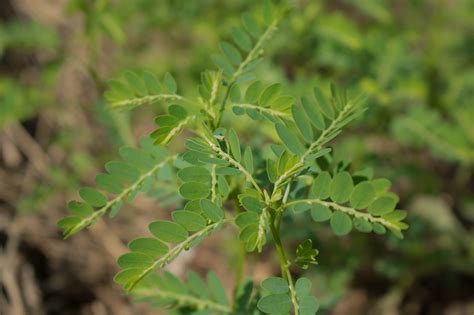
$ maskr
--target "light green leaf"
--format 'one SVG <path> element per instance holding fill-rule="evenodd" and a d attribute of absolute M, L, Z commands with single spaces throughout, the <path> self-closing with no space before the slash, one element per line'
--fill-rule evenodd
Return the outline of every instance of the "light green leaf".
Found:
<path fill-rule="evenodd" d="M 319 305 L 316 298 L 313 296 L 308 296 L 301 298 L 299 301 L 299 315 L 312 315 L 316 314 L 319 308 Z"/>
<path fill-rule="evenodd" d="M 237 49 L 231 44 L 227 42 L 221 42 L 219 45 L 221 50 L 231 63 L 237 66 L 242 62 L 242 59 L 241 55 Z"/>
<path fill-rule="evenodd" d="M 281 89 L 281 84 L 277 83 L 270 85 L 264 89 L 259 98 L 259 104 L 263 106 L 266 105 L 271 105 L 272 102 L 279 96 Z"/>
<path fill-rule="evenodd" d="M 252 47 L 252 41 L 248 35 L 239 27 L 235 27 L 231 29 L 231 33 L 234 40 L 237 45 L 242 49 L 246 51 L 249 51 Z"/>
<path fill-rule="evenodd" d="M 250 147 L 247 147 L 244 152 L 243 160 L 243 164 L 247 171 L 252 174 L 254 171 L 254 164 L 252 150 Z"/>
<path fill-rule="evenodd" d="M 316 107 L 312 104 L 310 102 L 306 97 L 302 97 L 301 100 L 302 105 L 305 112 L 313 126 L 320 130 L 324 130 L 325 128 L 325 123 L 324 118 Z"/>
<path fill-rule="evenodd" d="M 386 232 L 386 230 L 384 226 L 378 223 L 374 223 L 372 224 L 373 230 L 376 234 L 385 234 Z"/>
<path fill-rule="evenodd" d="M 236 84 L 235 84 L 230 88 L 229 95 L 229 99 L 234 103 L 239 103 L 241 100 L 241 94 L 239 86 Z"/>
<path fill-rule="evenodd" d="M 119 162 L 109 162 L 105 164 L 105 166 L 106 170 L 112 175 L 113 175 L 117 177 L 121 180 L 129 182 L 133 182 L 137 180 L 140 176 L 140 173 L 136 168 L 129 165 L 125 163 Z"/>
<path fill-rule="evenodd" d="M 97 186 L 102 189 L 106 191 L 114 194 L 118 194 L 122 192 L 123 188 L 119 180 L 115 177 L 113 175 L 107 174 L 101 173 L 103 174 L 98 174 L 95 179 Z"/>
<path fill-rule="evenodd" d="M 375 179 L 370 181 L 374 188 L 377 196 L 385 192 L 390 188 L 391 184 L 391 182 L 387 179 L 382 178 L 378 179 Z"/>
<path fill-rule="evenodd" d="M 300 156 L 304 154 L 306 150 L 305 146 L 304 146 L 295 134 L 291 132 L 289 128 L 278 122 L 275 126 L 278 135 L 282 142 L 289 151 L 295 154 Z"/>
<path fill-rule="evenodd" d="M 225 289 L 217 276 L 215 272 L 212 271 L 207 274 L 207 280 L 209 288 L 211 294 L 218 303 L 223 305 L 227 305 L 229 304 Z"/>
<path fill-rule="evenodd" d="M 152 234 L 159 239 L 166 242 L 173 243 L 178 243 L 182 242 L 186 240 L 188 236 L 188 232 L 180 225 L 176 223 L 169 221 L 162 220 L 158 220 L 149 224 L 149 229 Z"/>
<path fill-rule="evenodd" d="M 334 119 L 335 115 L 333 107 L 331 106 L 322 92 L 318 87 L 315 87 L 313 91 L 316 99 L 318 103 L 323 114 L 330 119 Z"/>
<path fill-rule="evenodd" d="M 179 211 L 174 211 L 172 214 L 173 221 L 174 221 L 182 226 L 187 230 L 192 232 L 201 230 L 206 227 L 206 221 L 202 216 L 197 213 L 192 211 L 182 210 L 177 210 Z"/>
<path fill-rule="evenodd" d="M 313 140 L 314 136 L 312 127 L 303 110 L 300 106 L 299 106 L 295 104 L 292 107 L 292 115 L 296 125 L 301 134 L 305 140 L 310 144 Z"/>
<path fill-rule="evenodd" d="M 257 100 L 261 90 L 263 87 L 262 83 L 259 81 L 254 81 L 247 89 L 245 95 L 245 101 L 249 103 L 255 103 Z"/>
<path fill-rule="evenodd" d="M 315 222 L 322 222 L 326 221 L 330 219 L 332 215 L 332 212 L 327 206 L 320 204 L 317 203 L 312 206 L 311 212 L 311 216 Z"/>
<path fill-rule="evenodd" d="M 107 202 L 107 198 L 104 195 L 97 191 L 91 188 L 82 188 L 78 191 L 80 196 L 84 201 L 92 206 L 96 207 L 100 207 L 104 206 Z"/>
<path fill-rule="evenodd" d="M 148 90 L 148 93 L 152 95 L 157 95 L 161 94 L 161 87 L 159 82 L 153 73 L 146 71 L 143 74 L 143 79 Z"/>
<path fill-rule="evenodd" d="M 308 278 L 302 277 L 297 280 L 295 284 L 295 288 L 296 294 L 298 298 L 299 299 L 304 298 L 302 297 L 308 296 L 311 292 L 312 283 L 311 282 Z"/>
<path fill-rule="evenodd" d="M 251 13 L 247 12 L 243 14 L 242 15 L 242 22 L 245 28 L 249 33 L 251 35 L 255 38 L 259 38 L 262 32 L 260 26 Z"/>
<path fill-rule="evenodd" d="M 351 206 L 357 209 L 363 209 L 367 207 L 374 198 L 375 196 L 375 191 L 371 183 L 366 181 L 365 181 L 356 185 L 352 193 L 350 198 L 350 202 Z"/>
<path fill-rule="evenodd" d="M 332 180 L 330 186 L 330 196 L 332 200 L 339 203 L 343 203 L 348 201 L 351 195 L 353 188 L 353 183 L 352 178 L 348 172 L 341 172 L 336 175 Z"/>
<path fill-rule="evenodd" d="M 203 183 L 195 182 L 187 182 L 180 186 L 179 191 L 180 195 L 184 198 L 191 200 L 204 198 L 208 196 L 210 191 L 210 189 L 208 185 Z"/>
<path fill-rule="evenodd" d="M 127 81 L 134 91 L 137 96 L 143 96 L 147 95 L 147 91 L 146 87 L 141 79 L 137 74 L 133 72 L 127 71 L 124 75 Z"/>
<path fill-rule="evenodd" d="M 372 224 L 366 220 L 362 218 L 356 218 L 353 220 L 354 226 L 357 230 L 361 232 L 368 233 L 372 231 Z"/>
<path fill-rule="evenodd" d="M 352 229 L 352 222 L 349 216 L 346 214 L 340 211 L 335 211 L 331 218 L 330 223 L 330 225 L 333 231 L 336 235 L 341 236 L 348 234 Z"/>
<path fill-rule="evenodd" d="M 229 131 L 229 135 L 228 135 L 230 147 L 233 156 L 239 163 L 241 160 L 241 152 L 240 143 L 237 135 L 235 131 L 231 128 Z"/>
<path fill-rule="evenodd" d="M 177 85 L 175 80 L 171 73 L 167 72 L 164 77 L 164 83 L 170 93 L 175 94 L 177 91 Z"/>
<path fill-rule="evenodd" d="M 261 283 L 261 287 L 267 290 L 271 293 L 276 294 L 287 293 L 289 289 L 288 282 L 284 279 L 280 277 L 270 277 L 266 279 Z"/>
<path fill-rule="evenodd" d="M 327 199 L 330 195 L 330 189 L 329 189 L 331 182 L 331 176 L 328 171 L 323 171 L 325 172 L 322 172 L 317 176 L 313 182 L 310 192 L 310 196 L 313 198 L 322 200 Z"/>
<path fill-rule="evenodd" d="M 393 211 L 395 208 L 397 201 L 397 200 L 392 197 L 393 196 L 383 195 L 374 200 L 369 206 L 368 208 L 368 212 L 373 215 L 379 215 L 379 216 L 387 214 Z"/>
<path fill-rule="evenodd" d="M 202 279 L 194 272 L 190 270 L 189 269 L 186 273 L 187 280 L 188 282 L 188 286 L 192 293 L 202 298 L 207 298 L 209 295 L 208 289 L 206 285 Z"/>
<path fill-rule="evenodd" d="M 202 199 L 200 203 L 201 207 L 202 210 L 207 217 L 214 222 L 217 222 L 223 219 L 225 215 L 224 212 L 221 207 L 220 207 L 211 201 L 207 199 Z"/>
<path fill-rule="evenodd" d="M 258 228 L 259 228 L 257 223 L 253 224 L 246 225 L 240 232 L 239 235 L 239 239 L 242 241 L 249 241 L 252 237 L 258 233 Z"/>
<path fill-rule="evenodd" d="M 81 217 L 87 217 L 93 214 L 94 210 L 90 204 L 77 202 L 78 201 L 69 201 L 68 206 L 69 210 L 73 215 Z"/>

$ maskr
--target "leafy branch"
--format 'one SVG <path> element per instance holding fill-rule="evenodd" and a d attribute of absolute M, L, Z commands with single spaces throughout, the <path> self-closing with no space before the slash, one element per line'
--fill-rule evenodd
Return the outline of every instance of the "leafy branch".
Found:
<path fill-rule="evenodd" d="M 165 157 L 163 151 L 152 147 L 146 137 L 141 141 L 144 146 L 142 150 L 130 148 L 125 148 L 121 151 L 128 164 L 120 162 L 111 162 L 106 165 L 109 174 L 101 174 L 96 177 L 97 184 L 103 189 L 111 193 L 117 193 L 116 197 L 108 201 L 103 194 L 91 188 L 82 188 L 79 193 L 84 202 L 80 203 L 74 201 L 69 203 L 69 209 L 72 215 L 64 218 L 58 222 L 58 226 L 64 230 L 64 237 L 66 238 L 88 227 L 109 211 L 113 211 L 113 216 L 122 206 L 126 200 L 131 198 L 139 189 L 144 190 L 149 189 L 158 171 L 176 158 L 176 155 Z M 141 175 L 137 164 L 141 164 L 141 170 L 146 169 Z M 134 161 L 135 153 L 139 153 L 140 158 Z M 94 207 L 100 208 L 94 212 Z"/>

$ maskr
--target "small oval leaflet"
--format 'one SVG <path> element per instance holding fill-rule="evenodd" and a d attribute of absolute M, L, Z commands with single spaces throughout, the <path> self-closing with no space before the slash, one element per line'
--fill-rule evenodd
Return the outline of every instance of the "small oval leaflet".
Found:
<path fill-rule="evenodd" d="M 201 207 L 202 210 L 207 217 L 214 222 L 218 222 L 224 218 L 224 212 L 221 207 L 217 206 L 216 204 L 211 201 L 207 199 L 202 199 L 200 203 Z"/>
<path fill-rule="evenodd" d="M 273 294 L 264 297 L 259 300 L 257 305 L 260 310 L 266 313 L 273 314 L 284 314 L 290 311 L 292 306 L 291 300 L 288 294 Z"/>
<path fill-rule="evenodd" d="M 182 210 L 177 210 L 172 213 L 173 222 L 174 221 L 182 226 L 187 230 L 192 232 L 201 230 L 202 229 L 206 227 L 206 221 L 201 215 L 197 213 L 192 211 Z"/>
<path fill-rule="evenodd" d="M 329 186 L 330 186 L 331 181 L 331 177 L 329 173 L 330 172 L 324 171 L 319 174 L 314 180 L 311 188 L 310 193 L 311 198 L 319 199 L 323 200 L 328 198 L 330 194 Z"/>
<path fill-rule="evenodd" d="M 330 224 L 331 228 L 336 235 L 341 236 L 348 234 L 352 229 L 352 221 L 348 215 L 340 211 L 336 211 L 332 216 L 330 222 Z"/>
<path fill-rule="evenodd" d="M 265 289 L 274 294 L 276 294 L 287 293 L 289 289 L 287 281 L 285 279 L 278 277 L 270 277 L 266 279 L 261 283 L 261 287 Z"/>
<path fill-rule="evenodd" d="M 104 206 L 107 202 L 107 199 L 104 195 L 97 191 L 91 188 L 85 187 L 87 188 L 82 188 L 78 191 L 80 196 L 84 201 L 92 206 L 96 207 L 100 207 Z"/>
<path fill-rule="evenodd" d="M 367 207 L 373 199 L 375 196 L 375 191 L 371 183 L 366 181 L 358 184 L 357 184 L 352 192 L 350 199 L 350 202 L 351 206 L 357 209 L 363 209 Z"/>
<path fill-rule="evenodd" d="M 203 183 L 192 181 L 194 182 L 187 182 L 180 186 L 179 191 L 182 197 L 183 197 L 190 200 L 199 199 L 207 197 L 210 191 L 210 189 L 208 185 Z"/>
<path fill-rule="evenodd" d="M 318 203 L 313 205 L 311 211 L 311 215 L 312 219 L 316 222 L 322 222 L 326 221 L 330 219 L 332 215 L 332 211 L 326 206 Z"/>
<path fill-rule="evenodd" d="M 211 178 L 211 174 L 210 173 L 205 167 L 199 166 L 190 166 L 179 170 L 177 174 L 180 179 L 184 182 L 195 182 L 206 183 L 210 182 Z"/>
<path fill-rule="evenodd" d="M 332 200 L 339 203 L 343 203 L 348 201 L 352 192 L 353 188 L 353 183 L 352 178 L 348 172 L 341 172 L 336 175 L 332 180 L 330 184 L 330 196 Z"/>
<path fill-rule="evenodd" d="M 154 257 L 161 256 L 167 253 L 168 249 L 167 245 L 157 239 L 153 238 L 138 238 L 130 242 L 128 246 L 130 250 L 134 252 L 138 252 Z"/>
<path fill-rule="evenodd" d="M 161 220 L 150 223 L 149 228 L 150 231 L 154 236 L 163 241 L 171 243 L 178 243 L 182 242 L 186 240 L 188 236 L 188 232 L 180 225 L 174 222 Z"/>
<path fill-rule="evenodd" d="M 389 213 L 393 211 L 395 208 L 397 202 L 398 201 L 390 196 L 385 196 L 387 195 L 376 198 L 368 207 L 368 212 L 373 215 L 384 215 Z"/>

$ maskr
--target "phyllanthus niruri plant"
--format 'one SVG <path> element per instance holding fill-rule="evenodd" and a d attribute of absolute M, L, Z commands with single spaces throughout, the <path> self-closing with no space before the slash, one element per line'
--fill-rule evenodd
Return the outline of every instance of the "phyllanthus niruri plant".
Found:
<path fill-rule="evenodd" d="M 168 113 L 155 118 L 157 129 L 142 140 L 140 148 L 124 148 L 119 151 L 123 161 L 105 164 L 106 172 L 95 177 L 98 188 L 84 188 L 79 191 L 82 202 L 69 202 L 70 215 L 58 222 L 66 237 L 89 227 L 106 214 L 112 218 L 125 203 L 131 203 L 139 191 L 160 200 L 161 204 L 173 203 L 181 206 L 171 213 L 171 220 L 157 220 L 149 224 L 149 233 L 128 243 L 130 251 L 117 259 L 121 270 L 114 280 L 139 301 L 169 309 L 176 314 L 315 314 L 318 309 L 318 301 L 311 293 L 311 281 L 306 278 L 294 279 L 289 267 L 306 269 L 316 262 L 317 251 L 309 238 L 293 249 L 284 248 L 281 238 L 282 217 L 308 212 L 315 222 L 328 221 L 335 235 L 347 235 L 354 227 L 361 232 L 383 234 L 388 230 L 400 238 L 407 225 L 402 221 L 407 213 L 395 209 L 399 197 L 389 191 L 390 181 L 383 179 L 374 179 L 366 172 L 348 173 L 348 164 L 336 163 L 327 144 L 338 135 L 343 127 L 364 111 L 360 98 L 351 100 L 331 87 L 331 98 L 318 88 L 314 88 L 314 97 L 301 97 L 298 101 L 288 95 L 282 95 L 280 84 L 265 85 L 256 80 L 251 70 L 260 62 L 264 46 L 276 30 L 283 11 L 266 2 L 261 20 L 246 12 L 242 17 L 243 26 L 232 29 L 233 44 L 226 42 L 219 44 L 222 54 L 211 56 L 219 70 L 202 72 L 198 99 L 190 99 L 179 93 L 174 78 L 168 73 L 160 83 L 152 73 L 125 73 L 125 81 L 110 81 L 106 97 L 112 108 L 126 108 L 161 103 L 168 104 Z M 238 271 L 232 300 L 227 296 L 221 282 L 213 271 L 208 273 L 206 282 L 192 272 L 188 272 L 185 283 L 170 273 L 160 271 L 182 253 L 223 228 L 234 228 L 247 252 L 260 252 L 271 245 L 276 249 L 282 277 L 269 277 L 255 291 L 251 280 L 242 281 Z M 223 125 L 225 116 L 246 115 L 253 120 L 272 125 L 279 140 L 270 146 L 270 156 L 264 160 L 261 149 L 242 145 L 235 125 Z M 168 152 L 164 147 L 185 129 L 193 136 L 186 139 L 184 152 Z"/>

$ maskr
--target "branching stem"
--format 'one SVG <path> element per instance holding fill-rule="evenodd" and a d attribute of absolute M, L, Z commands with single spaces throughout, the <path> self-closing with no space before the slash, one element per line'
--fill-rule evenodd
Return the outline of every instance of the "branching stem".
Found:
<path fill-rule="evenodd" d="M 281 272 L 283 278 L 287 280 L 289 287 L 290 293 L 290 297 L 292 302 L 295 315 L 299 315 L 299 305 L 297 299 L 292 277 L 291 273 L 289 269 L 290 263 L 287 258 L 281 241 L 280 234 L 281 212 L 277 212 L 274 210 L 271 211 L 270 229 L 278 255 Z"/>

